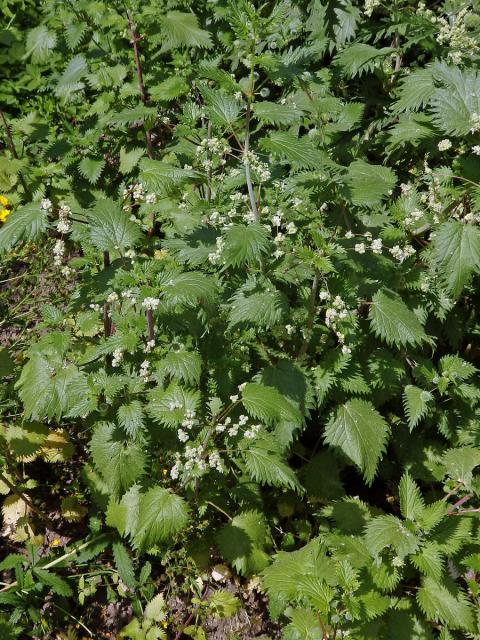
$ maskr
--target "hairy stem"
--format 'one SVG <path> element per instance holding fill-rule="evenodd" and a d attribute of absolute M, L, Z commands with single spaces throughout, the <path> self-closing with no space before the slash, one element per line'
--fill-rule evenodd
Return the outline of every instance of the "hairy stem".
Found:
<path fill-rule="evenodd" d="M 259 216 L 250 171 L 250 165 L 248 156 L 250 145 L 250 130 L 251 108 L 250 100 L 249 98 L 247 103 L 246 124 L 246 128 L 244 144 L 244 162 L 247 185 L 251 208 L 256 221 L 259 221 Z"/>
<path fill-rule="evenodd" d="M 135 23 L 131 12 L 127 10 L 127 15 L 129 27 L 134 54 L 135 63 L 140 96 L 142 101 L 145 106 L 148 106 L 148 97 L 144 81 L 138 46 L 138 41 L 141 39 L 137 32 Z M 145 126 L 145 134 L 147 147 L 147 151 L 149 158 L 154 159 L 154 151 L 151 134 L 150 130 Z"/>
<path fill-rule="evenodd" d="M 297 358 L 302 359 L 305 355 L 309 346 L 314 322 L 316 306 L 316 301 L 318 292 L 319 280 L 319 272 L 316 270 L 312 285 L 309 304 L 309 309 L 306 328 L 305 333 L 305 337 L 298 354 Z"/>
<path fill-rule="evenodd" d="M 13 139 L 10 128 L 8 124 L 4 114 L 0 108 L 0 118 L 2 122 L 5 132 L 8 146 L 10 150 L 12 157 L 16 160 L 18 160 L 18 156 Z M 23 188 L 26 196 L 30 196 L 30 193 L 24 178 L 21 172 L 19 172 L 19 178 Z"/>
<path fill-rule="evenodd" d="M 148 340 L 152 342 L 155 338 L 154 324 L 153 317 L 153 312 L 151 309 L 147 309 L 146 313 L 147 325 L 147 330 Z"/>
<path fill-rule="evenodd" d="M 111 335 L 111 331 L 112 327 L 111 319 L 109 316 L 109 306 L 106 301 L 103 306 L 103 315 L 104 333 L 104 337 L 107 338 Z M 103 251 L 103 262 L 104 270 L 110 266 L 110 256 L 108 251 Z"/>

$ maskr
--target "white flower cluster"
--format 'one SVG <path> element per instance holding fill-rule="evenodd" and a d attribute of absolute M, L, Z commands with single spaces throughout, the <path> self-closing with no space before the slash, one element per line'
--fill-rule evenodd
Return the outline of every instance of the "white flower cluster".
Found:
<path fill-rule="evenodd" d="M 190 432 L 193 427 L 198 425 L 198 421 L 195 417 L 195 411 L 191 410 L 187 410 L 185 413 L 185 417 L 182 423 L 182 428 L 178 430 L 177 435 L 178 439 L 182 442 L 187 442 L 190 438 Z"/>
<path fill-rule="evenodd" d="M 406 217 L 404 221 L 405 225 L 409 226 L 418 223 L 420 219 L 424 218 L 424 214 L 423 210 L 415 209 Z"/>
<path fill-rule="evenodd" d="M 170 472 L 172 479 L 179 479 L 180 473 L 194 471 L 198 473 L 204 473 L 208 467 L 221 473 L 225 473 L 225 467 L 222 458 L 217 450 L 212 451 L 207 454 L 204 446 L 200 445 L 199 446 L 187 445 L 185 449 L 184 456 L 185 460 L 182 460 L 182 456 L 176 452 L 176 461 Z"/>
<path fill-rule="evenodd" d="M 160 304 L 160 300 L 158 298 L 150 297 L 146 297 L 142 302 L 142 307 L 147 310 L 156 310 Z"/>
<path fill-rule="evenodd" d="M 365 236 L 370 243 L 368 247 L 365 242 L 356 243 L 354 247 L 355 252 L 360 254 L 364 254 L 368 248 L 375 254 L 381 254 L 383 249 L 383 243 L 380 238 L 372 239 L 371 232 L 366 232 Z M 345 234 L 345 238 L 350 238 L 354 236 L 350 231 Z"/>
<path fill-rule="evenodd" d="M 155 193 L 146 193 L 144 186 L 141 182 L 137 182 L 129 185 L 123 191 L 123 200 L 127 201 L 131 195 L 135 204 L 140 203 L 144 201 L 148 204 L 155 204 L 157 200 L 157 197 Z M 130 205 L 126 202 L 122 208 L 126 211 L 130 210 Z M 133 221 L 137 221 L 136 217 Z"/>
<path fill-rule="evenodd" d="M 119 298 L 118 294 L 114 291 L 110 293 L 109 293 L 106 299 L 106 302 L 109 304 L 113 304 L 116 302 L 118 302 Z"/>
<path fill-rule="evenodd" d="M 53 248 L 54 262 L 54 266 L 58 267 L 62 266 L 62 264 L 65 252 L 65 242 L 61 239 L 57 239 Z"/>
<path fill-rule="evenodd" d="M 475 112 L 473 114 L 472 112 L 470 123 L 471 121 L 471 130 L 470 128 L 471 133 L 475 133 L 480 131 L 480 114 L 479 114 Z"/>
<path fill-rule="evenodd" d="M 397 260 L 401 263 L 405 261 L 408 258 L 415 254 L 415 248 L 411 245 L 407 244 L 402 249 L 398 244 L 389 249 L 390 254 Z"/>
<path fill-rule="evenodd" d="M 364 12 L 367 17 L 371 17 L 372 14 L 375 9 L 376 8 L 381 5 L 381 1 L 379 0 L 365 0 Z"/>
<path fill-rule="evenodd" d="M 480 145 L 474 145 L 472 148 L 472 153 L 474 153 L 476 155 L 480 155 Z"/>
<path fill-rule="evenodd" d="M 417 13 L 424 16 L 433 24 L 439 27 L 437 38 L 438 43 L 449 46 L 447 56 L 453 64 L 460 64 L 463 57 L 472 57 L 478 49 L 478 45 L 475 39 L 468 34 L 467 25 L 468 20 L 473 14 L 469 11 L 468 7 L 461 9 L 456 15 L 449 18 L 441 16 L 437 16 L 431 9 L 427 9 L 424 2 L 420 2 L 417 9 Z"/>
<path fill-rule="evenodd" d="M 126 289 L 121 293 L 121 297 L 132 305 L 136 304 L 136 297 L 135 292 L 130 289 Z"/>
<path fill-rule="evenodd" d="M 64 234 L 69 232 L 71 228 L 71 223 L 70 218 L 72 211 L 70 207 L 65 203 L 61 203 L 58 212 L 58 217 L 57 228 L 58 232 Z"/>
<path fill-rule="evenodd" d="M 243 164 L 247 166 L 247 163 L 256 174 L 260 182 L 265 182 L 269 180 L 271 176 L 271 174 L 267 163 L 262 162 L 254 151 L 243 152 Z"/>
<path fill-rule="evenodd" d="M 208 154 L 222 156 L 226 154 L 230 151 L 230 147 L 226 141 L 215 137 L 209 138 L 204 138 L 196 148 L 196 152 L 197 156 Z"/>
<path fill-rule="evenodd" d="M 150 362 L 147 360 L 145 360 L 141 363 L 140 367 L 139 376 L 144 380 L 142 381 L 147 382 L 151 380 L 150 369 Z"/>
<path fill-rule="evenodd" d="M 449 150 L 452 146 L 452 144 L 451 140 L 447 139 L 442 139 L 438 144 L 438 150 L 441 151 L 445 151 Z"/>
<path fill-rule="evenodd" d="M 216 240 L 216 247 L 217 247 L 216 251 L 208 254 L 208 259 L 211 264 L 216 264 L 220 261 L 222 256 L 222 252 L 224 248 L 225 242 L 222 236 L 218 236 Z"/>
<path fill-rule="evenodd" d="M 112 367 L 116 367 L 115 368 L 119 366 L 123 359 L 123 350 L 119 348 L 113 351 L 112 358 Z"/>
<path fill-rule="evenodd" d="M 50 213 L 52 209 L 52 205 L 53 207 L 51 200 L 47 198 L 43 198 L 45 199 L 42 199 L 40 205 L 41 209 L 45 211 Z"/>
<path fill-rule="evenodd" d="M 348 316 L 348 311 L 345 303 L 341 297 L 337 295 L 332 302 L 332 306 L 327 309 L 325 315 L 325 324 L 329 327 L 335 328 L 338 321 L 345 320 Z"/>

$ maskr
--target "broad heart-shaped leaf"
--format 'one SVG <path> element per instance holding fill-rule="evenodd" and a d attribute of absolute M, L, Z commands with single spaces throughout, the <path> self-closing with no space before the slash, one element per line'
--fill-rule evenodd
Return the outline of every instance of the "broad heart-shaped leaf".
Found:
<path fill-rule="evenodd" d="M 78 167 L 79 171 L 82 176 L 92 184 L 96 184 L 98 181 L 105 166 L 105 160 L 101 159 L 97 159 L 86 157 L 80 161 Z"/>
<path fill-rule="evenodd" d="M 345 177 L 345 181 L 347 188 L 347 194 L 352 203 L 357 205 L 374 206 L 380 203 L 383 198 L 388 195 L 395 185 L 396 181 L 396 175 L 389 167 L 370 164 L 362 160 L 355 160 L 349 166 Z"/>
<path fill-rule="evenodd" d="M 464 287 L 469 281 L 473 273 L 480 273 L 480 228 L 475 225 L 463 223 L 459 221 L 450 221 L 442 224 L 432 235 L 432 251 L 430 255 L 432 264 L 438 272 L 442 283 L 453 296 L 458 297 L 461 293 Z"/>
<path fill-rule="evenodd" d="M 257 120 L 258 120 L 266 124 L 291 125 L 301 121 L 303 113 L 299 108 L 292 104 L 282 104 L 274 102 L 262 101 L 262 102 L 253 102 L 253 112 Z"/>
<path fill-rule="evenodd" d="M 89 445 L 91 453 L 95 466 L 106 482 L 113 494 L 119 494 L 127 489 L 144 474 L 146 462 L 145 454 L 141 446 L 131 441 L 126 440 L 122 433 L 111 423 L 104 422 L 97 425 L 95 429 Z"/>
<path fill-rule="evenodd" d="M 184 500 L 168 490 L 157 486 L 149 489 L 140 499 L 138 518 L 138 526 L 134 535 L 134 544 L 136 548 L 142 551 L 156 544 L 170 540 L 185 527 L 188 520 L 188 509 Z"/>
<path fill-rule="evenodd" d="M 162 52 L 178 47 L 193 48 L 191 47 L 208 48 L 212 45 L 210 34 L 199 27 L 197 17 L 192 13 L 184 13 L 177 11 L 170 11 L 162 17 Z"/>
<path fill-rule="evenodd" d="M 118 424 L 130 437 L 135 438 L 140 433 L 144 426 L 143 404 L 138 400 L 132 400 L 131 402 L 119 406 L 117 413 Z"/>
<path fill-rule="evenodd" d="M 405 527 L 404 523 L 398 518 L 392 515 L 383 515 L 371 519 L 367 525 L 365 532 L 365 544 L 372 555 L 376 557 L 386 548 L 391 547 L 400 558 L 402 558 L 417 551 L 419 545 L 419 541 L 413 533 Z"/>
<path fill-rule="evenodd" d="M 261 284 L 257 284 L 252 281 L 247 283 L 235 292 L 230 301 L 229 316 L 229 327 L 231 328 L 241 324 L 249 324 L 264 328 L 269 328 L 280 322 L 286 314 L 288 309 L 288 302 L 286 296 L 281 292 L 275 289 L 273 285 Z"/>
<path fill-rule="evenodd" d="M 262 224 L 256 223 L 246 225 L 237 224 L 229 227 L 225 235 L 225 245 L 221 256 L 225 259 L 225 265 L 237 267 L 244 264 L 249 265 L 260 263 L 263 255 L 267 252 L 270 245 L 269 239 L 265 229 Z"/>
<path fill-rule="evenodd" d="M 469 601 L 465 593 L 456 588 L 449 589 L 441 583 L 436 582 L 433 578 L 425 578 L 422 586 L 417 593 L 417 601 L 420 608 L 429 619 L 442 623 L 452 629 L 461 629 L 467 631 L 473 632 L 475 627 L 471 603 Z"/>
<path fill-rule="evenodd" d="M 262 421 L 268 424 L 274 424 L 279 421 L 284 420 L 289 420 L 297 424 L 302 424 L 302 416 L 297 408 L 290 402 L 288 402 L 276 388 L 256 383 L 248 383 L 245 387 L 242 393 L 242 402 L 247 412 L 254 418 Z"/>
<path fill-rule="evenodd" d="M 281 158 L 298 168 L 320 168 L 324 163 L 326 158 L 324 153 L 313 146 L 312 142 L 306 137 L 298 138 L 290 132 L 271 132 L 268 137 L 260 139 L 260 147 L 265 151 Z"/>
<path fill-rule="evenodd" d="M 385 449 L 386 442 L 390 432 L 389 426 L 384 419 L 370 402 L 358 399 L 352 399 L 339 407 L 328 423 L 325 432 L 325 443 L 340 448 L 346 456 L 352 460 L 362 471 L 367 483 L 371 484 L 375 475 L 379 461 Z"/>
<path fill-rule="evenodd" d="M 424 509 L 424 502 L 418 486 L 408 473 L 406 473 L 401 477 L 399 488 L 400 509 L 404 518 L 411 520 L 417 520 L 422 516 Z"/>
<path fill-rule="evenodd" d="M 237 120 L 240 113 L 241 103 L 232 96 L 221 90 L 217 90 L 211 89 L 205 85 L 200 85 L 199 89 L 205 102 L 205 108 L 207 116 L 213 123 L 220 126 L 229 127 Z"/>
<path fill-rule="evenodd" d="M 31 203 L 15 210 L 10 214 L 6 221 L 0 228 L 0 254 L 8 250 L 19 242 L 27 242 L 37 240 L 41 234 L 45 232 L 48 228 L 48 216 L 47 212 L 41 209 L 39 203 Z"/>
<path fill-rule="evenodd" d="M 30 56 L 32 57 L 32 62 L 37 63 L 44 62 L 48 57 L 52 49 L 54 49 L 57 41 L 57 37 L 55 33 L 48 30 L 48 29 L 45 25 L 41 25 L 29 31 L 26 43 L 26 50 L 25 57 Z"/>
<path fill-rule="evenodd" d="M 369 311 L 369 318 L 373 332 L 387 343 L 398 347 L 409 345 L 415 346 L 427 341 L 428 338 L 418 318 L 406 305 L 398 294 L 388 289 L 381 289 L 373 296 Z"/>
<path fill-rule="evenodd" d="M 410 431 L 415 427 L 424 416 L 428 410 L 428 403 L 433 400 L 433 396 L 429 391 L 420 389 L 420 388 L 413 385 L 408 385 L 404 387 L 403 402 L 407 418 Z"/>
<path fill-rule="evenodd" d="M 435 124 L 448 135 L 464 136 L 469 134 L 472 128 L 472 115 L 480 113 L 480 74 L 474 70 L 462 70 L 456 66 L 447 66 L 444 62 L 433 66 L 433 73 L 436 80 L 440 81 L 443 86 L 435 91 L 430 101 Z"/>
<path fill-rule="evenodd" d="M 140 240 L 142 233 L 138 225 L 131 221 L 126 213 L 121 208 L 119 204 L 110 199 L 106 199 L 98 202 L 92 210 L 88 212 L 90 240 L 95 247 L 102 251 L 123 251 L 133 246 Z"/>
<path fill-rule="evenodd" d="M 270 445 L 268 440 L 264 442 L 259 441 L 242 452 L 246 467 L 249 474 L 256 482 L 270 486 L 283 487 L 289 488 L 303 493 L 303 488 L 300 484 L 293 470 L 286 463 L 282 461 L 278 453 Z"/>
<path fill-rule="evenodd" d="M 471 446 L 463 446 L 457 448 L 447 449 L 443 456 L 442 462 L 446 474 L 456 482 L 462 481 L 468 489 L 471 487 L 473 471 L 480 463 L 480 448 Z"/>
<path fill-rule="evenodd" d="M 267 532 L 264 515 L 257 511 L 245 511 L 235 516 L 217 535 L 217 543 L 222 556 L 235 567 L 240 574 L 247 575 L 258 572 L 265 568 L 269 561 L 269 557 L 264 550 Z"/>

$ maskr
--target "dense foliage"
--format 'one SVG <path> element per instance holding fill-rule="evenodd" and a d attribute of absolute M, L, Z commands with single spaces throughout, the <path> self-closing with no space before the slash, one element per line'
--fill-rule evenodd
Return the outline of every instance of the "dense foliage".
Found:
<path fill-rule="evenodd" d="M 68 286 L 60 302 L 41 304 L 38 325 L 0 355 L 0 424 L 4 535 L 9 540 L 0 595 L 2 638 L 52 637 L 76 620 L 78 633 L 89 632 L 85 604 L 102 587 L 111 603 L 128 598 L 135 614 L 118 636 L 135 639 L 205 637 L 204 619 L 233 616 L 240 604 L 221 582 L 225 564 L 268 596 L 268 609 L 284 640 L 480 638 L 480 486 L 479 283 L 480 261 L 480 3 L 449 0 L 429 6 L 408 0 L 280 0 L 254 4 L 245 0 L 104 0 L 1 0 L 7 21 L 0 32 L 3 81 L 0 90 L 3 149 L 0 159 L 0 248 L 6 267 L 17 257 L 37 251 L 49 257 L 50 278 Z M 183 626 L 169 618 L 166 584 L 172 571 L 197 584 L 221 585 L 191 600 L 192 614 Z M 48 517 L 41 488 L 49 479 L 63 520 L 77 523 L 77 537 L 44 541 Z M 76 469 L 69 483 L 55 482 L 70 465 Z M 99 570 L 77 574 L 92 561 Z"/>

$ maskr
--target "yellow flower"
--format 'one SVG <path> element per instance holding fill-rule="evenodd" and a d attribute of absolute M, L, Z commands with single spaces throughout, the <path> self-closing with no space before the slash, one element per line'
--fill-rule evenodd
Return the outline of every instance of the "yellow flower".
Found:
<path fill-rule="evenodd" d="M 51 544 L 52 548 L 54 546 L 58 546 L 60 543 L 59 539 L 55 538 L 52 542 Z"/>
<path fill-rule="evenodd" d="M 169 624 L 165 621 L 163 621 L 162 624 L 163 628 L 166 629 L 167 629 L 168 625 Z"/>
<path fill-rule="evenodd" d="M 168 469 L 164 468 L 162 471 L 162 472 L 165 477 L 168 473 Z"/>
<path fill-rule="evenodd" d="M 9 203 L 9 199 L 2 195 L 0 195 L 0 205 L 5 208 Z"/>
<path fill-rule="evenodd" d="M 10 214 L 12 212 L 8 209 L 4 208 L 0 210 L 0 222 L 5 222 L 7 218 Z"/>

